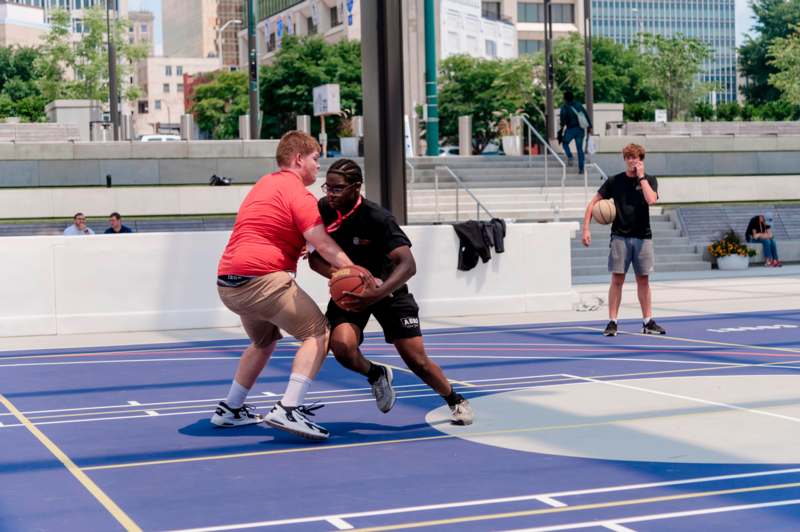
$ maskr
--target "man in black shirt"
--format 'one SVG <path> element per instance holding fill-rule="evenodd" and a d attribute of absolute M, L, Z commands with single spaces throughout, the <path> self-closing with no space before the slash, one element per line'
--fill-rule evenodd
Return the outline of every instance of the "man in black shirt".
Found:
<path fill-rule="evenodd" d="M 649 214 L 649 207 L 657 202 L 657 178 L 645 174 L 644 166 L 645 150 L 641 145 L 629 144 L 622 151 L 626 166 L 626 171 L 611 177 L 603 184 L 588 205 L 584 216 L 582 241 L 585 246 L 591 245 L 590 222 L 594 205 L 604 199 L 613 199 L 616 207 L 616 216 L 612 224 L 608 268 L 612 276 L 609 292 L 609 322 L 604 331 L 605 336 L 617 336 L 617 319 L 625 276 L 632 263 L 637 283 L 637 293 L 643 316 L 642 334 L 665 334 L 665 330 L 652 319 L 651 291 L 649 284 L 649 274 L 653 270 L 654 256 Z"/>
<path fill-rule="evenodd" d="M 114 212 L 110 214 L 109 221 L 110 227 L 105 230 L 103 234 L 111 234 L 130 233 L 134 232 L 130 228 L 122 224 L 121 216 L 118 212 Z"/>
<path fill-rule="evenodd" d="M 365 358 L 358 347 L 363 339 L 363 330 L 372 314 L 382 327 L 386 342 L 393 344 L 409 369 L 444 398 L 451 410 L 451 422 L 468 426 L 473 420 L 473 411 L 467 400 L 455 391 L 438 365 L 427 357 L 420 327 L 418 307 L 406 283 L 416 272 L 416 264 L 410 249 L 411 243 L 390 212 L 361 196 L 362 172 L 356 163 L 348 159 L 340 159 L 329 168 L 323 189 L 327 195 L 318 204 L 322 219 L 330 235 L 355 264 L 365 267 L 375 277 L 375 284 L 368 284 L 361 294 L 350 294 L 345 310 L 331 300 L 328 304 L 326 314 L 331 326 L 330 348 L 340 364 L 367 377 L 380 410 L 385 413 L 393 407 L 396 395 L 392 387 L 393 374 L 390 367 L 373 363 Z M 315 251 L 309 256 L 310 267 L 329 279 L 335 270 Z"/>

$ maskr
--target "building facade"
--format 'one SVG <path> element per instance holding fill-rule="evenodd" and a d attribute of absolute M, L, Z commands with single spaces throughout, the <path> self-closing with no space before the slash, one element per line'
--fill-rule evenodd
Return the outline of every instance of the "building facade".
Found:
<path fill-rule="evenodd" d="M 218 0 L 162 0 L 162 16 L 163 48 L 164 56 L 205 58 L 218 56 L 217 37 L 217 18 Z"/>
<path fill-rule="evenodd" d="M 147 11 L 131 11 L 128 13 L 129 27 L 128 39 L 130 44 L 148 43 L 149 47 L 149 56 L 154 55 L 155 28 L 154 19 L 154 13 Z"/>
<path fill-rule="evenodd" d="M 133 113 L 133 125 L 136 136 L 153 133 L 178 133 L 180 129 L 180 116 L 185 113 L 184 96 L 184 75 L 193 75 L 217 70 L 219 66 L 219 59 L 215 57 L 207 58 L 185 57 L 150 57 L 140 62 L 137 75 L 138 81 L 143 93 Z"/>
<path fill-rule="evenodd" d="M 221 50 L 222 62 L 223 67 L 230 69 L 238 68 L 239 62 L 239 50 L 240 42 L 238 36 L 239 31 L 243 26 L 244 20 L 244 8 L 242 0 L 218 0 L 217 13 L 217 26 L 218 30 L 217 41 L 218 50 Z"/>
<path fill-rule="evenodd" d="M 716 87 L 718 101 L 737 101 L 735 6 L 735 0 L 592 0 L 592 31 L 595 36 L 606 36 L 629 46 L 637 46 L 640 32 L 670 36 L 680 34 L 698 39 L 710 46 L 712 57 L 704 63 L 700 80 Z"/>

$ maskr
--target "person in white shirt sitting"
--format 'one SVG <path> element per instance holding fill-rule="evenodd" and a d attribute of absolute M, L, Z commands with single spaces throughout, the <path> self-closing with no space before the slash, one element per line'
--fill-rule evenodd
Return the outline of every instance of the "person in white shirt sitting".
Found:
<path fill-rule="evenodd" d="M 89 235 L 94 235 L 95 233 L 91 228 L 86 225 L 86 218 L 84 214 L 79 212 L 74 215 L 73 220 L 74 223 L 66 228 L 63 233 L 66 236 Z"/>

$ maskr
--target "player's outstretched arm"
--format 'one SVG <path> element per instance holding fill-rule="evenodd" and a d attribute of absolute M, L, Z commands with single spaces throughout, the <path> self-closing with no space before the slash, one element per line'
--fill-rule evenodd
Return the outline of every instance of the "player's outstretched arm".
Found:
<path fill-rule="evenodd" d="M 310 254 L 308 259 L 311 269 L 323 276 L 327 278 L 331 278 L 335 270 L 327 261 L 320 256 L 320 254 L 315 251 Z"/>
<path fill-rule="evenodd" d="M 313 227 L 303 233 L 304 237 L 327 262 L 336 269 L 354 264 L 345 253 L 327 233 L 324 226 L 321 224 Z"/>

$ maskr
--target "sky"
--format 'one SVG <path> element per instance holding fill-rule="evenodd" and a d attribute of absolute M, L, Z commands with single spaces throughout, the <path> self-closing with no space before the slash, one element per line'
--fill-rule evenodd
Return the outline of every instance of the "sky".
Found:
<path fill-rule="evenodd" d="M 161 0 L 129 0 L 129 10 L 145 10 L 152 11 L 155 16 L 155 49 L 157 55 L 162 55 L 163 45 L 161 18 Z M 737 31 L 736 42 L 737 47 L 744 42 L 745 35 L 751 30 L 753 22 L 752 17 L 752 11 L 749 5 L 750 0 L 735 0 L 736 26 Z"/>

